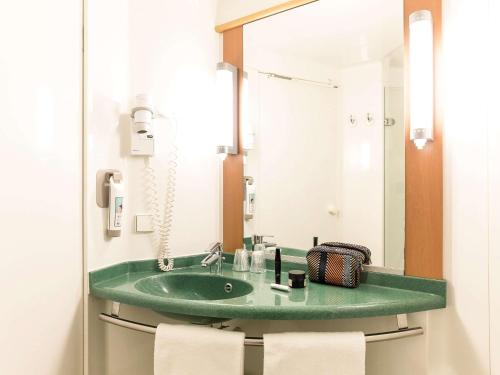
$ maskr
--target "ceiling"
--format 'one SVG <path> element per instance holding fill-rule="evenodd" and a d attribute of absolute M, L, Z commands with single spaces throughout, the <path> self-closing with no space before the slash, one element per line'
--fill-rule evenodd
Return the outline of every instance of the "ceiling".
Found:
<path fill-rule="evenodd" d="M 319 1 L 264 19 L 245 25 L 244 34 L 245 51 L 265 50 L 280 54 L 305 58 L 337 68 L 341 68 L 369 61 L 380 60 L 387 55 L 401 47 L 403 43 L 403 0 L 319 0 Z"/>

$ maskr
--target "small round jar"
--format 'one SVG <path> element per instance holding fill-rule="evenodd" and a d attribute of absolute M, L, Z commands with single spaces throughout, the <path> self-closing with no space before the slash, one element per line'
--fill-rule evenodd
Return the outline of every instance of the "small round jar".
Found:
<path fill-rule="evenodd" d="M 306 285 L 305 271 L 299 270 L 290 270 L 288 273 L 288 284 L 290 288 L 304 288 Z"/>

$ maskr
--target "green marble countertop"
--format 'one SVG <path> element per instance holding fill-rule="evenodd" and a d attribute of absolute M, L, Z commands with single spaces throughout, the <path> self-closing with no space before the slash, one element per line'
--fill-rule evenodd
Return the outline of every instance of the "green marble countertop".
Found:
<path fill-rule="evenodd" d="M 90 272 L 90 293 L 95 297 L 147 308 L 164 313 L 228 319 L 304 320 L 313 320 L 369 317 L 417 312 L 446 307 L 446 282 L 442 280 L 435 280 L 372 272 L 363 272 L 360 288 L 350 289 L 308 282 L 306 289 L 292 289 L 289 293 L 277 291 L 270 288 L 270 284 L 274 282 L 273 261 L 267 261 L 267 272 L 260 274 L 235 272 L 231 270 L 232 256 L 228 254 L 223 270 L 223 276 L 246 281 L 253 286 L 253 291 L 245 296 L 218 300 L 197 300 L 168 298 L 144 293 L 136 289 L 135 284 L 142 279 L 161 274 L 153 260 L 127 262 Z M 209 270 L 200 266 L 202 255 L 175 258 L 175 268 L 171 273 L 184 273 L 207 274 Z M 282 262 L 282 283 L 286 283 L 289 269 L 307 269 L 305 264 Z"/>

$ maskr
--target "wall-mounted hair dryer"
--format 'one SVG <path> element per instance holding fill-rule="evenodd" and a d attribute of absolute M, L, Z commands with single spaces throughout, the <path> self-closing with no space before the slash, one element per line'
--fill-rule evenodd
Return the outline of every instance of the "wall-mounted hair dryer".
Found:
<path fill-rule="evenodd" d="M 135 99 L 135 104 L 131 111 L 131 155 L 148 156 L 154 156 L 154 136 L 152 124 L 155 117 L 155 113 L 151 97 L 145 94 L 138 94 Z"/>
<path fill-rule="evenodd" d="M 144 156 L 145 165 L 143 182 L 145 186 L 146 199 L 149 213 L 136 215 L 136 232 L 151 232 L 153 240 L 151 245 L 158 250 L 158 268 L 163 271 L 171 271 L 174 266 L 174 260 L 170 254 L 170 234 L 172 225 L 176 186 L 177 150 L 175 143 L 175 134 L 177 130 L 177 121 L 175 115 L 166 116 L 156 111 L 151 96 L 144 94 L 138 94 L 135 99 L 135 103 L 131 110 L 130 136 L 131 140 L 131 156 Z M 159 196 L 159 189 L 155 167 L 151 160 L 151 156 L 154 156 L 154 123 L 155 118 L 166 118 L 175 131 L 170 145 L 165 144 L 170 150 L 167 162 L 168 175 L 165 188 L 165 193 L 162 213 Z"/>

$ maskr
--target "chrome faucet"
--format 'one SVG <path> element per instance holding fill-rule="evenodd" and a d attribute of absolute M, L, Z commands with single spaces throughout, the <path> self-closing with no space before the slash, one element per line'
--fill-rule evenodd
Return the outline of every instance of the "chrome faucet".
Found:
<path fill-rule="evenodd" d="M 222 269 L 224 257 L 223 256 L 223 245 L 221 242 L 217 242 L 212 245 L 208 251 L 209 253 L 201 262 L 201 266 L 204 267 L 210 266 L 210 271 L 211 273 L 211 268 L 213 264 L 217 262 L 217 274 L 222 275 Z"/>
<path fill-rule="evenodd" d="M 255 246 L 257 244 L 262 244 L 266 247 L 264 248 L 272 247 L 276 247 L 277 245 L 278 244 L 264 241 L 265 236 L 266 237 L 270 237 L 271 238 L 275 236 L 271 235 L 253 235 L 252 238 L 253 246 Z"/>

